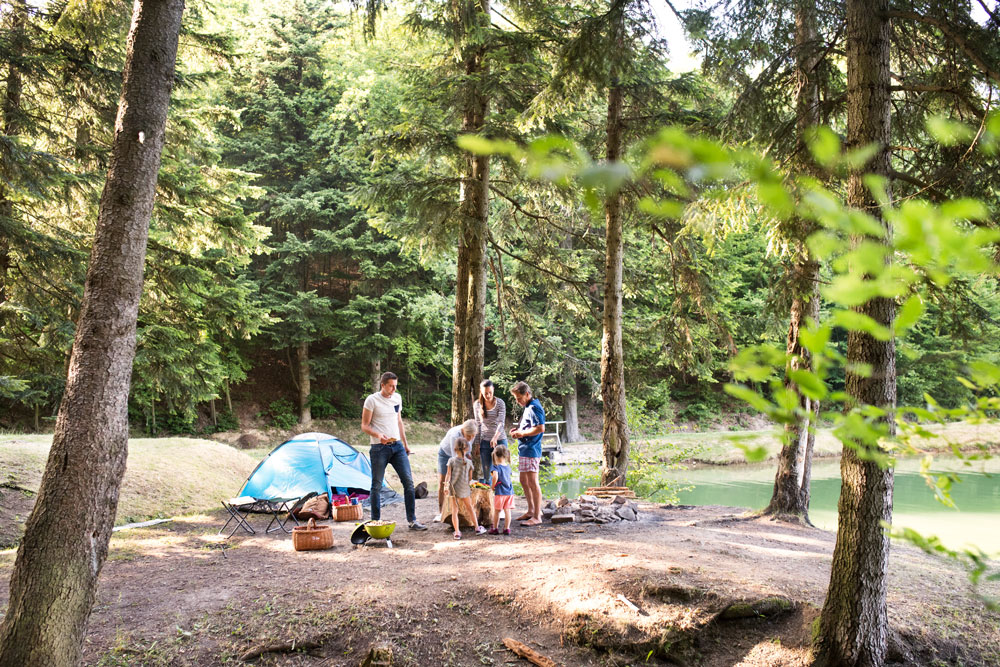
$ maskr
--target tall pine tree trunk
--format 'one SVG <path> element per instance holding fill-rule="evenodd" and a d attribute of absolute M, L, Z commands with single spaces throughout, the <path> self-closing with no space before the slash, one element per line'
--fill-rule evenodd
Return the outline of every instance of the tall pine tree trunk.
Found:
<path fill-rule="evenodd" d="M 0 633 L 0 665 L 77 665 L 99 575 L 106 557 L 127 455 L 127 405 L 136 338 L 136 319 L 143 282 L 143 267 L 176 54 L 184 0 L 136 0 L 128 40 L 121 95 L 106 186 L 101 196 L 96 231 L 67 382 L 45 471 L 16 561 L 10 584 L 10 600 Z"/>
<path fill-rule="evenodd" d="M 20 134 L 21 124 L 21 97 L 23 84 L 19 61 L 27 48 L 26 37 L 27 6 L 24 0 L 16 0 L 10 4 L 9 26 L 5 27 L 9 32 L 9 38 L 11 52 L 7 64 L 4 99 L 1 107 L 0 127 L 7 137 L 12 138 Z M 13 159 L 8 151 L 3 151 L 0 155 L 0 308 L 4 305 L 9 297 L 8 281 L 11 264 L 11 250 L 10 239 L 13 229 L 13 203 L 7 191 L 8 176 L 12 170 L 10 165 L 2 164 L 4 160 Z M 0 329 L 4 318 L 0 314 Z"/>
<path fill-rule="evenodd" d="M 469 269 L 468 250 L 464 239 L 464 220 L 459 235 L 457 255 L 456 286 L 452 377 L 451 424 L 458 424 L 466 419 L 465 402 L 466 404 L 464 381 L 465 376 L 464 365 L 466 357 L 468 296 L 469 292 Z M 463 179 L 461 197 L 464 203 L 467 186 Z"/>
<path fill-rule="evenodd" d="M 570 443 L 581 441 L 579 426 L 578 409 L 578 396 L 575 376 L 571 373 L 569 373 L 566 385 L 567 394 L 566 392 L 563 397 L 563 414 L 565 422 L 565 442 Z"/>
<path fill-rule="evenodd" d="M 298 345 L 297 352 L 298 402 L 299 414 L 298 423 L 304 425 L 308 424 L 312 421 L 310 401 L 311 391 L 309 342 L 303 342 Z"/>
<path fill-rule="evenodd" d="M 817 665 L 875 666 L 883 664 L 887 648 L 887 573 L 889 542 L 880 522 L 892 520 L 893 471 L 861 458 L 854 449 L 845 446 L 841 462 L 842 485 L 838 508 L 838 534 L 833 556 L 830 585 L 821 615 L 817 643 Z M 890 26 L 887 18 L 888 0 L 847 0 L 848 148 L 858 148 L 875 142 L 880 149 L 863 170 L 883 177 L 889 173 L 890 107 Z M 860 405 L 873 405 L 890 411 L 886 420 L 890 433 L 894 433 L 893 414 L 896 396 L 895 340 L 879 341 L 867 334 L 851 331 L 848 337 L 846 391 Z M 862 171 L 851 171 L 848 182 L 847 204 L 881 218 L 876 201 L 862 183 Z M 891 330 L 895 312 L 895 301 L 880 296 L 856 308 Z M 865 378 L 852 369 L 866 364 L 872 370 Z M 878 443 L 863 443 L 862 447 L 875 448 Z"/>
<path fill-rule="evenodd" d="M 562 397 L 563 415 L 565 422 L 565 442 L 577 442 L 581 441 L 579 428 L 577 378 L 577 362 L 567 357 L 563 364 L 563 370 L 561 382 L 565 392 Z M 571 233 L 567 233 L 561 242 L 560 247 L 567 250 L 574 250 L 574 237 Z M 561 289 L 571 298 L 575 288 L 569 283 L 561 283 Z"/>
<path fill-rule="evenodd" d="M 786 387 L 798 394 L 800 416 L 796 422 L 786 425 L 783 445 L 778 457 L 778 464 L 771 501 L 762 514 L 786 520 L 808 522 L 809 490 L 812 451 L 815 441 L 815 417 L 818 413 L 819 404 L 800 392 L 794 382 L 787 380 Z M 806 258 L 796 259 L 789 271 L 791 287 L 795 291 L 790 312 L 790 322 L 786 345 L 786 351 L 789 357 L 788 371 L 811 370 L 811 352 L 799 343 L 799 334 L 809 320 L 817 321 L 819 312 L 819 297 L 817 287 L 819 264 Z M 803 244 L 797 251 L 808 253 Z"/>
<path fill-rule="evenodd" d="M 623 292 L 622 288 L 624 243 L 621 194 L 617 192 L 609 193 L 605 206 L 606 222 L 606 250 L 601 375 L 601 393 L 603 401 L 603 443 L 604 463 L 601 474 L 602 485 L 625 485 L 629 454 L 629 435 L 626 415 L 622 331 Z M 606 157 L 608 164 L 621 158 L 623 127 L 622 115 L 623 99 L 623 88 L 615 82 L 609 89 L 608 103 Z"/>
<path fill-rule="evenodd" d="M 379 391 L 381 382 L 380 383 L 382 371 L 380 359 L 371 359 L 370 370 L 370 379 L 371 377 L 370 388 L 374 391 Z"/>
<path fill-rule="evenodd" d="M 459 264 L 457 271 L 455 340 L 453 366 L 452 423 L 458 423 L 472 417 L 472 403 L 483 374 L 484 354 L 486 283 L 486 246 L 488 231 L 489 156 L 467 156 L 459 214 L 460 219 Z M 466 78 L 462 133 L 480 133 L 485 126 L 489 101 L 484 89 L 488 67 L 484 61 L 485 51 L 481 44 L 465 45 L 463 56 Z M 490 20 L 490 0 L 473 0 L 468 10 L 477 29 L 485 29 Z M 477 456 L 473 456 L 476 476 L 480 475 L 480 463 Z"/>
<path fill-rule="evenodd" d="M 818 414 L 818 405 L 800 392 L 796 384 L 789 379 L 785 385 L 798 395 L 800 416 L 794 423 L 786 425 L 783 446 L 778 457 L 778 464 L 771 501 L 762 514 L 808 523 L 809 489 L 812 450 L 815 440 L 815 422 L 812 415 Z M 819 305 L 818 283 L 820 266 L 810 255 L 806 242 L 814 227 L 804 219 L 795 218 L 786 223 L 784 234 L 790 239 L 793 251 L 788 272 L 788 281 L 793 296 L 786 345 L 789 372 L 802 369 L 811 370 L 811 352 L 799 342 L 799 334 L 809 320 L 818 321 Z M 821 56 L 817 33 L 815 3 L 799 0 L 796 5 L 796 122 L 798 137 L 796 163 L 805 171 L 814 170 L 805 142 L 806 130 L 821 123 L 819 79 L 817 69 Z"/>

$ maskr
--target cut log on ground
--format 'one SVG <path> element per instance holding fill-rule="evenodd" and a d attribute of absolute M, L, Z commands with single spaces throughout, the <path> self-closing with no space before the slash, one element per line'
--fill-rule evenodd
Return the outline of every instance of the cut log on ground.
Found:
<path fill-rule="evenodd" d="M 506 647 L 520 657 L 539 667 L 558 667 L 557 663 L 551 659 L 539 653 L 522 643 L 511 638 L 504 638 L 503 641 Z"/>
<path fill-rule="evenodd" d="M 294 641 L 256 647 L 242 654 L 239 659 L 244 662 L 248 662 L 264 656 L 265 654 L 282 653 L 290 653 L 298 651 L 307 651 L 318 648 L 323 646 L 323 638 L 316 638 L 298 641 Z"/>
<path fill-rule="evenodd" d="M 616 496 L 621 496 L 629 498 L 636 498 L 636 493 L 627 487 L 611 486 L 604 486 L 602 487 L 587 487 L 587 494 L 599 498 L 612 498 Z"/>
<path fill-rule="evenodd" d="M 479 489 L 473 488 L 471 496 L 473 506 L 477 514 L 480 525 L 490 526 L 492 519 L 493 493 L 492 489 Z M 460 502 L 459 507 L 459 520 L 461 527 L 472 527 L 476 525 L 474 517 L 468 514 L 469 513 Z M 451 525 L 452 499 L 451 495 L 446 495 L 442 507 L 442 522 Z"/>

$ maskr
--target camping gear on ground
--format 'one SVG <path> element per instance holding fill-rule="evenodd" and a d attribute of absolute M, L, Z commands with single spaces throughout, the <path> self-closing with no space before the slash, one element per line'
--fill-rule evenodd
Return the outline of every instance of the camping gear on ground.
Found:
<path fill-rule="evenodd" d="M 364 525 L 366 531 L 373 539 L 388 539 L 394 531 L 396 524 L 395 522 L 379 521 L 368 521 Z"/>
<path fill-rule="evenodd" d="M 369 493 L 352 492 L 351 494 L 344 494 L 334 493 L 330 496 L 332 505 L 351 504 L 365 504 L 365 502 L 369 497 Z M 385 497 L 384 492 L 382 497 Z"/>
<path fill-rule="evenodd" d="M 355 529 L 352 533 L 350 540 L 353 545 L 358 546 L 365 544 L 370 537 L 364 526 L 364 522 L 357 524 Z"/>
<path fill-rule="evenodd" d="M 293 528 L 292 533 L 293 548 L 297 551 L 329 549 L 333 543 L 332 529 L 330 525 L 316 526 L 315 519 L 311 518 L 306 526 L 297 526 Z"/>
<path fill-rule="evenodd" d="M 359 504 L 344 504 L 340 505 L 334 506 L 334 520 L 338 522 L 347 521 L 355 521 L 361 519 L 363 514 L 363 507 Z"/>
<path fill-rule="evenodd" d="M 427 486 L 427 482 L 419 482 L 415 487 L 414 492 L 415 498 L 420 499 L 427 497 L 428 493 Z"/>
<path fill-rule="evenodd" d="M 328 434 L 312 432 L 297 435 L 279 445 L 267 455 L 253 471 L 237 495 L 259 498 L 299 498 L 311 492 L 324 495 L 333 503 L 332 494 L 370 494 L 372 481 L 370 462 L 365 455 L 344 441 Z M 403 500 L 401 496 L 390 489 L 383 483 L 381 502 L 383 506 Z"/>
<path fill-rule="evenodd" d="M 365 530 L 372 539 L 385 540 L 387 548 L 393 548 L 392 542 L 390 538 L 396 526 L 396 522 L 380 521 L 370 521 L 363 524 Z"/>
<path fill-rule="evenodd" d="M 286 526 L 290 518 L 297 526 L 298 522 L 291 511 L 293 504 L 297 502 L 298 497 L 257 498 L 252 496 L 244 495 L 223 500 L 222 504 L 229 514 L 229 518 L 217 534 L 222 534 L 232 521 L 236 520 L 236 524 L 227 537 L 232 537 L 239 528 L 250 534 L 257 534 L 247 519 L 251 513 L 271 514 L 271 519 L 265 530 L 265 534 L 280 530 L 286 533 L 291 532 Z M 283 512 L 288 516 L 283 520 L 280 516 Z"/>
<path fill-rule="evenodd" d="M 300 519 L 299 513 L 306 502 L 311 499 L 318 495 L 316 492 L 310 492 L 299 499 L 292 507 L 290 511 L 293 515 Z M 305 519 L 309 519 L 308 515 Z"/>
<path fill-rule="evenodd" d="M 479 525 L 491 524 L 494 492 L 489 487 L 479 488 L 472 486 L 471 495 L 472 504 L 477 516 L 473 516 L 469 514 L 463 503 L 459 503 L 459 522 L 461 526 L 470 527 L 477 525 L 477 517 Z M 449 493 L 444 499 L 441 510 L 442 521 L 444 525 L 451 526 L 452 520 L 452 497 Z M 456 530 L 460 527 L 452 527 Z"/>
<path fill-rule="evenodd" d="M 295 515 L 298 519 L 311 519 L 324 520 L 330 518 L 331 514 L 330 509 L 330 504 L 325 495 L 317 495 L 307 501 Z"/>
<path fill-rule="evenodd" d="M 381 540 L 385 540 L 387 548 L 393 548 L 392 542 L 390 538 L 396 526 L 396 522 L 384 521 L 369 521 L 358 523 L 351 537 L 351 543 L 357 547 L 365 545 L 372 539 Z"/>

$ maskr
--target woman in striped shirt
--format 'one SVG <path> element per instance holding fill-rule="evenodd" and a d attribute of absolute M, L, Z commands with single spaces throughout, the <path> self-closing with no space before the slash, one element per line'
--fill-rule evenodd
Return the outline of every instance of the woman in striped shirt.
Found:
<path fill-rule="evenodd" d="M 488 379 L 481 382 L 479 397 L 473 404 L 473 418 L 478 428 L 479 453 L 482 465 L 483 483 L 489 483 L 493 448 L 499 444 L 507 445 L 505 429 L 506 409 L 505 402 L 494 394 L 495 388 L 494 382 Z"/>

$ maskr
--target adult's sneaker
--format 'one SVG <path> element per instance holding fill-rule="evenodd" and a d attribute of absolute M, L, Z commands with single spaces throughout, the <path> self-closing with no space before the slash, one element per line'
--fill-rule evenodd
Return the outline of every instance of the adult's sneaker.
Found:
<path fill-rule="evenodd" d="M 423 531 L 427 530 L 426 526 L 417 521 L 412 521 L 409 525 L 410 530 Z"/>

